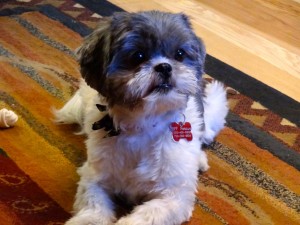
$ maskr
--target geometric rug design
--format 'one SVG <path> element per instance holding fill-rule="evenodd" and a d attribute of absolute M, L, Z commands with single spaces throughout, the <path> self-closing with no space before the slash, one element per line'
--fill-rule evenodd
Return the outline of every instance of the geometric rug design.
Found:
<path fill-rule="evenodd" d="M 78 128 L 72 125 L 57 125 L 53 123 L 51 108 L 59 108 L 70 98 L 77 88 L 80 75 L 73 51 L 81 44 L 83 37 L 90 33 L 102 16 L 107 16 L 122 9 L 106 1 L 60 0 L 21 0 L 17 1 L 0 1 L 0 109 L 5 108 L 12 110 L 20 117 L 14 128 L 0 129 L 0 224 L 49 225 L 63 224 L 70 217 L 78 178 L 76 170 L 85 160 L 86 156 L 83 136 L 74 135 Z M 192 219 L 185 225 L 218 224 L 300 224 L 300 104 L 286 96 L 213 57 L 207 55 L 205 80 L 218 79 L 226 84 L 230 108 L 226 127 L 207 149 L 210 167 L 209 171 L 199 175 L 199 188 Z"/>

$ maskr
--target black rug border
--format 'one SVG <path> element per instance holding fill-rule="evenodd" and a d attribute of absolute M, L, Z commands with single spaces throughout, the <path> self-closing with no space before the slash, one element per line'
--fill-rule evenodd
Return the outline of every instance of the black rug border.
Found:
<path fill-rule="evenodd" d="M 84 6 L 89 9 L 89 10 L 98 14 L 102 16 L 110 16 L 115 12 L 125 12 L 125 10 L 113 4 L 106 0 L 72 0 Z"/>
<path fill-rule="evenodd" d="M 74 31 L 80 35 L 80 36 L 84 37 L 88 35 L 92 32 L 92 29 L 88 27 L 84 24 L 74 19 L 70 16 L 62 12 L 55 7 L 49 4 L 45 4 L 43 5 L 39 5 L 32 7 L 28 7 L 20 6 L 13 8 L 0 10 L 0 16 L 8 16 L 19 15 L 27 12 L 38 11 L 43 14 L 52 19 L 58 21 L 70 29 Z"/>
<path fill-rule="evenodd" d="M 276 139 L 266 132 L 260 129 L 231 111 L 227 117 L 227 126 L 232 128 L 243 135 L 248 138 L 254 143 L 261 148 L 267 150 L 271 153 L 298 170 L 300 170 L 300 154 L 291 149 L 287 146 Z M 39 5 L 33 8 L 17 7 L 13 9 L 5 10 L 0 10 L 0 16 L 10 16 L 26 12 L 33 11 L 38 11 L 52 19 L 59 21 L 72 30 L 77 33 L 84 37 L 89 34 L 92 30 L 84 24 L 73 19 L 72 17 L 65 14 L 53 6 L 51 5 Z M 235 76 L 239 76 L 241 72 L 230 66 L 208 55 L 207 58 L 208 62 L 208 67 L 212 67 L 210 71 L 213 71 L 215 73 L 231 73 L 235 75 Z M 241 91 L 233 86 L 229 85 L 232 83 L 228 77 L 229 81 L 225 82 L 224 83 L 231 87 L 235 88 L 236 90 Z M 217 79 L 222 81 L 222 76 L 215 75 Z M 221 68 L 217 70 L 213 70 L 214 68 L 219 66 L 221 63 Z M 206 69 L 208 74 L 215 78 L 212 74 L 208 73 L 207 67 Z M 251 80 L 251 77 L 245 74 L 246 77 Z M 280 93 L 281 98 L 286 96 Z M 243 86 L 242 82 L 241 80 L 239 86 Z M 223 71 L 229 68 L 229 72 Z M 264 88 L 270 88 L 266 84 Z M 219 63 L 216 66 L 215 62 Z M 244 95 L 248 96 L 247 94 Z"/>
<path fill-rule="evenodd" d="M 272 154 L 293 167 L 300 171 L 300 154 L 283 143 L 265 131 L 261 129 L 252 124 L 238 115 L 230 111 L 226 119 L 227 123 L 226 125 L 244 136 L 248 138 L 260 148 L 268 151 Z"/>

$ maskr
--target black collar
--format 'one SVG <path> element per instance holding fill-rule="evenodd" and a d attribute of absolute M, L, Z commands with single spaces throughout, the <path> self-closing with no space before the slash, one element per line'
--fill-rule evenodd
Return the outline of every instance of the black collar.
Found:
<path fill-rule="evenodd" d="M 92 129 L 95 130 L 104 129 L 107 133 L 108 134 L 104 137 L 109 137 L 116 136 L 120 134 L 120 130 L 115 128 L 113 123 L 113 119 L 110 117 L 108 113 L 105 116 L 98 121 L 96 122 L 92 125 Z M 107 111 L 107 110 L 106 106 L 98 104 L 96 104 L 96 106 L 100 112 L 104 112 Z"/>

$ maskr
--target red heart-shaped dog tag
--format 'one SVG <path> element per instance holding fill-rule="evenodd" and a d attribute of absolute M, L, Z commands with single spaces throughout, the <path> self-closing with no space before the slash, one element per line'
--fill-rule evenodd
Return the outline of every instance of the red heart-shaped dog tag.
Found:
<path fill-rule="evenodd" d="M 172 132 L 173 138 L 175 141 L 179 141 L 181 139 L 187 139 L 185 140 L 190 141 L 194 138 L 193 137 L 191 130 L 191 124 L 188 122 L 184 122 L 186 123 L 178 122 L 180 123 L 173 122 L 170 127 Z"/>

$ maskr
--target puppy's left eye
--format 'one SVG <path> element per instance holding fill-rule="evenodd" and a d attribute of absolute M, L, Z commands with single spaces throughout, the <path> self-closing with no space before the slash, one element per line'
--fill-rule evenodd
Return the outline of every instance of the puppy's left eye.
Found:
<path fill-rule="evenodd" d="M 175 54 L 175 59 L 180 62 L 182 62 L 186 56 L 186 52 L 182 49 L 178 49 Z"/>
<path fill-rule="evenodd" d="M 145 53 L 141 51 L 139 51 L 135 52 L 132 56 L 132 61 L 133 59 L 136 64 L 140 64 L 144 62 L 145 60 L 146 62 L 146 55 Z"/>

